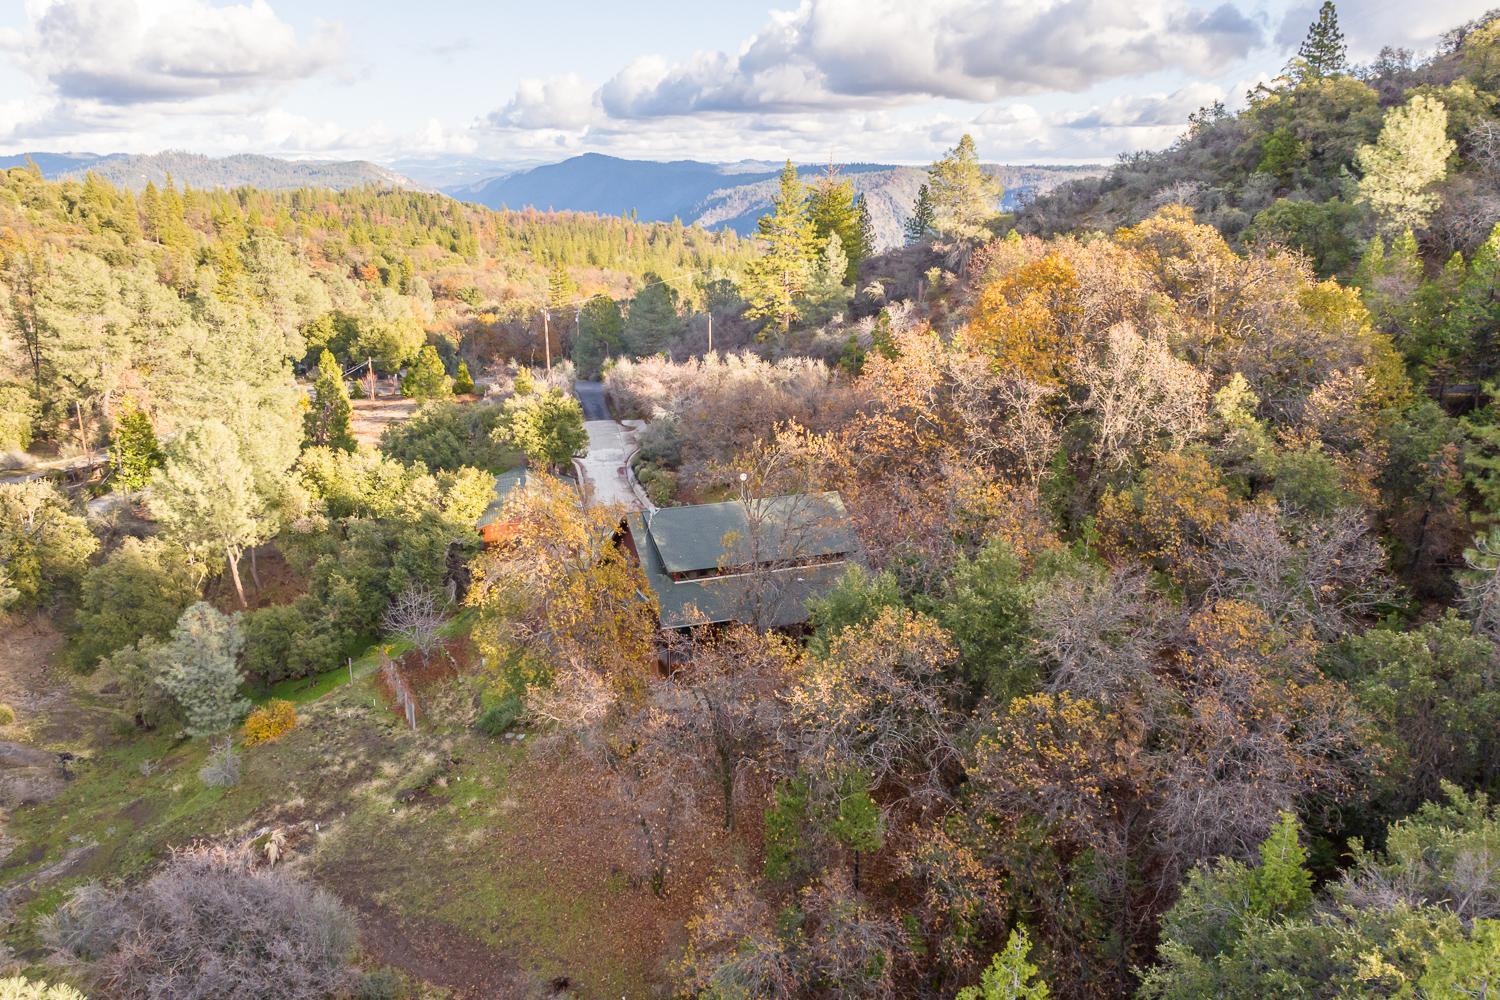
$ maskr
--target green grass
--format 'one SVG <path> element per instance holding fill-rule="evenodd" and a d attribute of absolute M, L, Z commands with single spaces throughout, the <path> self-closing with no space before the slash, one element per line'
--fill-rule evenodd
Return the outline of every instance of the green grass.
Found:
<path fill-rule="evenodd" d="M 260 826 L 320 820 L 323 832 L 297 844 L 315 877 L 341 892 L 377 903 L 427 928 L 442 927 L 516 959 L 542 979 L 566 974 L 588 984 L 588 996 L 651 996 L 655 957 L 609 934 L 616 911 L 631 906 L 633 892 L 623 876 L 584 886 L 547 868 L 546 855 L 527 848 L 538 833 L 512 775 L 530 765 L 525 746 L 483 737 L 466 728 L 467 706 L 478 688 L 458 681 L 419 733 L 412 733 L 384 706 L 371 676 L 380 659 L 374 646 L 354 662 L 355 681 L 351 686 L 347 667 L 273 688 L 265 697 L 286 697 L 308 706 L 297 728 L 270 744 L 243 751 L 241 781 L 232 788 L 207 788 L 197 775 L 209 752 L 206 740 L 180 741 L 171 732 L 122 733 L 78 764 L 76 777 L 50 802 L 15 810 L 6 832 L 13 840 L 13 867 L 0 870 L 0 883 L 10 888 L 54 866 L 74 850 L 81 859 L 75 869 L 19 897 L 0 939 L 24 961 L 44 961 L 38 921 L 61 905 L 71 891 L 90 879 L 132 880 L 151 870 L 171 849 L 200 839 L 247 838 Z M 466 613 L 449 624 L 448 633 L 456 636 L 471 625 Z"/>

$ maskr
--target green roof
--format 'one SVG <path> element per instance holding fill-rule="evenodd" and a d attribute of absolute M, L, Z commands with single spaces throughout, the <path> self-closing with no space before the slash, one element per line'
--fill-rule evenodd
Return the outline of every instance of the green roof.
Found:
<path fill-rule="evenodd" d="M 517 467 L 498 475 L 495 480 L 494 497 L 477 522 L 477 527 L 481 529 L 499 519 L 505 501 L 514 490 L 526 485 L 527 471 L 525 467 Z"/>
<path fill-rule="evenodd" d="M 676 628 L 731 621 L 757 622 L 766 627 L 782 627 L 807 620 L 806 602 L 829 591 L 862 552 L 837 492 L 772 498 L 758 501 L 748 514 L 739 502 L 662 509 L 651 514 L 634 512 L 626 520 L 645 576 L 658 601 L 661 627 Z M 758 523 L 759 545 L 748 538 L 748 520 Z M 680 574 L 696 574 L 684 580 Z"/>
<path fill-rule="evenodd" d="M 854 552 L 859 544 L 848 524 L 848 516 L 838 492 L 825 492 L 691 506 L 664 508 L 650 516 L 648 529 L 666 572 L 675 575 L 778 562 L 803 561 Z"/>

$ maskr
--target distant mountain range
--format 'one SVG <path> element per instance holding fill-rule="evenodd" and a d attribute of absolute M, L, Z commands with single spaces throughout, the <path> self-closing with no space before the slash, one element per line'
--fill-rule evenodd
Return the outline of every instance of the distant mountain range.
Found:
<path fill-rule="evenodd" d="M 746 236 L 754 231 L 757 219 L 768 210 L 777 186 L 779 164 L 763 162 L 714 163 L 690 160 L 663 162 L 624 159 L 592 153 L 545 165 L 472 157 L 407 157 L 382 165 L 363 160 L 289 160 L 249 153 L 216 158 L 176 150 L 152 154 L 34 153 L 0 157 L 0 169 L 24 165 L 29 157 L 49 179 L 80 178 L 90 171 L 115 185 L 141 190 L 150 181 L 162 186 L 169 174 L 177 184 L 198 188 L 256 187 L 265 189 L 377 187 L 438 190 L 462 200 L 497 208 L 580 211 L 614 216 L 633 211 L 644 221 L 680 221 L 713 229 L 728 227 Z M 877 243 L 882 249 L 897 245 L 926 170 L 891 164 L 851 163 L 837 168 L 868 201 Z M 990 165 L 985 168 L 999 176 L 1006 190 L 1000 206 L 1010 210 L 1070 179 L 1104 174 L 1104 166 Z M 800 166 L 799 175 L 810 182 L 827 168 L 821 166 Z"/>
<path fill-rule="evenodd" d="M 339 190 L 361 186 L 424 188 L 421 184 L 389 168 L 364 160 L 289 160 L 252 154 L 212 157 L 179 151 L 167 151 L 153 154 L 34 153 L 0 157 L 0 169 L 24 165 L 29 157 L 49 179 L 81 178 L 90 171 L 112 184 L 140 191 L 149 181 L 161 186 L 169 175 L 177 185 L 198 188 L 254 187 L 274 190 L 313 187 Z"/>
<path fill-rule="evenodd" d="M 455 197 L 497 208 L 582 211 L 616 215 L 634 210 L 643 221 L 666 221 L 674 219 L 711 228 L 729 227 L 744 235 L 753 231 L 757 220 L 769 207 L 777 186 L 778 166 L 764 163 L 719 164 L 688 160 L 666 162 L 630 160 L 591 153 L 554 163 L 505 174 L 476 184 L 444 187 L 444 191 Z M 855 163 L 839 165 L 838 170 L 867 199 L 878 245 L 885 247 L 900 244 L 903 228 L 926 170 L 900 165 Z M 1006 190 L 1001 206 L 1009 209 L 1070 179 L 1102 174 L 1106 168 L 1032 165 L 990 165 L 986 169 L 1000 176 Z M 820 166 L 801 166 L 798 175 L 810 181 L 827 168 Z"/>

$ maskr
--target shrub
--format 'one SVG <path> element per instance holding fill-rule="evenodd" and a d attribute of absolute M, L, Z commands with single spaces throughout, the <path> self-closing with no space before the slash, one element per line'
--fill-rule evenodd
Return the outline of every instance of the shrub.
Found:
<path fill-rule="evenodd" d="M 143 884 L 111 891 L 92 884 L 77 891 L 42 927 L 47 944 L 77 961 L 94 992 L 119 1000 L 186 1000 L 211 996 L 219 1000 L 320 1000 L 349 993 L 356 981 L 349 960 L 357 938 L 356 922 L 335 898 L 283 868 L 256 867 L 249 851 L 199 847 L 178 854 Z"/>
<path fill-rule="evenodd" d="M 501 407 L 488 403 L 433 402 L 426 405 L 408 421 L 387 427 L 380 438 L 380 452 L 386 456 L 408 465 L 421 462 L 429 471 L 453 471 L 468 466 L 498 472 L 513 467 L 519 460 L 514 448 L 495 441 L 493 436 L 501 415 Z"/>
<path fill-rule="evenodd" d="M 399 974 L 389 968 L 376 968 L 364 973 L 355 989 L 353 994 L 356 1000 L 400 1000 L 407 995 L 407 989 L 403 980 Z"/>
<path fill-rule="evenodd" d="M 265 705 L 257 708 L 250 713 L 242 727 L 243 742 L 246 747 L 251 747 L 274 741 L 294 728 L 297 723 L 297 713 L 294 703 L 284 699 L 274 699 Z"/>
<path fill-rule="evenodd" d="M 17 976 L 0 980 L 0 1000 L 86 1000 L 83 994 L 66 985 L 51 985 Z"/>
<path fill-rule="evenodd" d="M 265 687 L 282 680 L 300 678 L 330 669 L 338 663 L 343 639 L 330 624 L 311 615 L 313 602 L 301 598 L 295 604 L 268 606 L 243 614 L 244 648 L 240 663 L 249 683 Z"/>
<path fill-rule="evenodd" d="M 524 703 L 522 698 L 512 692 L 504 696 L 498 701 L 484 710 L 475 722 L 475 728 L 483 734 L 492 737 L 498 737 L 503 735 L 516 725 L 524 711 Z"/>
<path fill-rule="evenodd" d="M 7 704 L 0 703 L 0 726 L 8 726 L 13 724 L 16 720 L 16 714 L 13 708 Z"/>
<path fill-rule="evenodd" d="M 224 743 L 215 748 L 208 760 L 199 771 L 200 780 L 209 787 L 232 787 L 238 783 L 240 775 L 240 758 L 234 751 L 231 743 L 226 739 Z"/>

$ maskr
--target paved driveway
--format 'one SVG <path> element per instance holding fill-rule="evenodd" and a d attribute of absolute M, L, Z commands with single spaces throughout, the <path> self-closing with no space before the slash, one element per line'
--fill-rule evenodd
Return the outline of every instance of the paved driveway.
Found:
<path fill-rule="evenodd" d="M 603 383 L 591 381 L 577 381 L 574 385 L 574 393 L 580 401 L 586 421 L 607 421 L 612 419 L 607 403 Z"/>
<path fill-rule="evenodd" d="M 633 510 L 643 506 L 631 484 L 627 464 L 629 458 L 636 449 L 636 431 L 611 419 L 602 385 L 596 382 L 576 382 L 574 390 L 583 408 L 589 443 L 586 455 L 575 460 L 590 502 L 602 504 L 618 504 Z"/>

